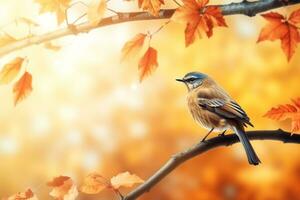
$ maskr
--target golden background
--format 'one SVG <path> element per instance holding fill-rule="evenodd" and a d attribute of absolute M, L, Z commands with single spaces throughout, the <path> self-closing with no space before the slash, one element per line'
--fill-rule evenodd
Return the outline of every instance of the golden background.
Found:
<path fill-rule="evenodd" d="M 158 50 L 159 68 L 143 82 L 139 84 L 137 65 L 139 56 L 127 62 L 120 63 L 122 45 L 136 34 L 142 32 L 153 31 L 163 24 L 165 20 L 128 23 L 105 27 L 75 36 L 64 37 L 53 42 L 63 47 L 57 52 L 46 49 L 41 45 L 35 45 L 0 58 L 1 67 L 15 56 L 28 56 L 29 62 L 25 68 L 33 74 L 33 93 L 17 106 L 13 106 L 12 86 L 0 86 L 0 197 L 7 196 L 31 188 L 40 199 L 51 199 L 48 195 L 49 189 L 45 183 L 57 175 L 66 175 L 71 177 L 80 185 L 87 174 L 96 171 L 108 178 L 123 171 L 130 171 L 145 179 L 155 172 L 170 156 L 198 142 L 207 133 L 194 122 L 188 111 L 186 104 L 186 88 L 174 80 L 191 71 L 198 71 L 209 74 L 226 89 L 247 112 L 255 127 L 247 130 L 269 130 L 281 128 L 290 130 L 290 122 L 278 123 L 262 117 L 272 106 L 289 102 L 291 98 L 299 97 L 300 53 L 298 49 L 289 64 L 281 49 L 279 41 L 256 44 L 259 32 L 266 21 L 259 16 L 252 18 L 238 15 L 225 17 L 229 28 L 216 28 L 212 38 L 199 40 L 188 48 L 184 47 L 184 26 L 173 22 L 168 25 L 153 38 L 151 45 Z M 182 165 L 141 198 L 145 200 L 218 199 L 300 199 L 300 146 L 269 141 L 252 141 L 254 146 L 263 163 L 257 167 L 249 166 L 241 144 L 213 150 L 191 160 Z M 35 31 L 40 34 L 57 29 L 56 17 L 52 14 L 39 15 L 39 5 L 30 0 L 0 0 L 0 22 L 5 31 L 17 38 L 25 37 L 28 31 L 27 26 L 9 23 L 19 17 L 26 17 L 34 20 L 41 25 Z M 113 0 L 107 5 L 115 10 L 124 11 L 137 10 L 136 3 Z M 80 195 L 78 199 L 110 199 L 115 198 L 110 191 L 95 195 Z M 75 18 L 85 11 L 80 5 L 72 9 L 70 16 Z M 298 7 L 279 9 L 283 13 L 288 13 Z M 213 1 L 217 3 L 225 3 L 230 1 Z M 171 7 L 176 5 L 169 2 Z"/>

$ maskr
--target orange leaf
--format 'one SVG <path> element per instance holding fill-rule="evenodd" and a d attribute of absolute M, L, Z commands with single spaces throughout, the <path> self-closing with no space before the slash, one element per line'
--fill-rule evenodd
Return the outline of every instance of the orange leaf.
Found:
<path fill-rule="evenodd" d="M 121 173 L 111 178 L 111 184 L 113 188 L 118 189 L 121 187 L 131 187 L 135 184 L 142 183 L 144 182 L 141 178 L 134 174 L 130 174 L 129 172 L 123 172 L 125 173 Z"/>
<path fill-rule="evenodd" d="M 16 77 L 20 71 L 22 64 L 25 58 L 17 57 L 15 59 L 4 65 L 3 69 L 0 72 L 0 84 L 5 84 L 9 83 L 16 78 Z"/>
<path fill-rule="evenodd" d="M 183 3 L 185 4 L 177 9 L 172 17 L 172 20 L 186 23 L 185 36 L 185 43 L 187 47 L 195 41 L 197 34 L 201 39 L 201 32 L 204 32 L 208 38 L 212 36 L 214 27 L 219 26 L 227 27 L 226 23 L 221 10 L 218 6 L 211 6 L 205 7 L 209 1 L 207 0 L 184 0 Z"/>
<path fill-rule="evenodd" d="M 95 26 L 100 22 L 104 15 L 107 5 L 105 0 L 95 0 L 89 5 L 87 13 L 88 19 L 90 23 L 91 24 Z"/>
<path fill-rule="evenodd" d="M 148 49 L 140 60 L 139 63 L 140 77 L 140 81 L 141 81 L 148 75 L 156 68 L 158 67 L 157 58 L 157 52 L 154 48 L 150 47 Z"/>
<path fill-rule="evenodd" d="M 292 132 L 295 132 L 300 131 L 300 98 L 291 101 L 294 103 L 292 104 L 279 105 L 278 107 L 274 107 L 269 110 L 264 116 L 274 120 L 280 121 L 288 119 L 291 119 L 292 121 L 292 125 L 291 123 L 292 128 Z"/>
<path fill-rule="evenodd" d="M 142 9 L 149 12 L 150 14 L 154 16 L 158 16 L 159 15 L 159 11 L 162 4 L 164 4 L 164 0 L 138 0 L 138 2 L 139 8 L 143 8 Z"/>
<path fill-rule="evenodd" d="M 36 196 L 34 194 L 31 189 L 28 189 L 24 192 L 20 192 L 7 198 L 4 198 L 4 200 L 38 200 Z"/>
<path fill-rule="evenodd" d="M 64 21 L 66 16 L 65 15 L 66 9 L 68 8 L 71 1 L 72 0 L 35 0 L 36 2 L 40 4 L 40 13 L 51 12 L 55 13 L 56 15 L 58 25 L 59 24 L 60 24 Z"/>
<path fill-rule="evenodd" d="M 30 73 L 26 72 L 22 75 L 22 76 L 15 84 L 13 88 L 13 91 L 15 96 L 15 100 L 14 101 L 16 106 L 17 104 L 17 103 L 27 97 L 32 90 L 32 75 Z"/>
<path fill-rule="evenodd" d="M 297 9 L 299 10 L 294 10 L 296 11 L 292 12 L 288 20 L 292 23 L 294 23 L 296 26 L 299 22 L 300 24 L 300 9 Z"/>
<path fill-rule="evenodd" d="M 76 186 L 70 177 L 64 176 L 58 176 L 60 177 L 55 177 L 52 181 L 48 182 L 47 185 L 53 188 L 51 192 L 49 194 L 57 200 L 75 200 L 78 195 L 78 191 Z"/>
<path fill-rule="evenodd" d="M 262 29 L 257 42 L 259 42 L 267 40 L 273 41 L 278 39 L 281 40 L 281 45 L 282 49 L 286 55 L 288 60 L 290 60 L 295 51 L 297 46 L 300 41 L 300 36 L 296 26 L 292 24 L 291 19 L 297 20 L 297 15 L 296 15 L 288 20 L 285 19 L 281 14 L 273 12 L 261 15 L 269 22 Z"/>
<path fill-rule="evenodd" d="M 103 189 L 111 187 L 111 185 L 109 181 L 105 178 L 97 173 L 91 173 L 93 174 L 89 174 L 84 180 L 84 183 L 81 188 L 80 190 L 84 193 L 89 194 L 96 194 L 102 191 Z"/>
<path fill-rule="evenodd" d="M 125 44 L 122 49 L 122 60 L 124 60 L 137 51 L 141 49 L 144 43 L 145 39 L 147 35 L 145 34 L 139 33 L 133 38 L 127 42 Z"/>

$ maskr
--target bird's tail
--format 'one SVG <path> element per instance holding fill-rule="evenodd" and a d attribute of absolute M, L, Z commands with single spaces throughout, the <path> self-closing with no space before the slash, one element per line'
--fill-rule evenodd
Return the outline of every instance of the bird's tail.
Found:
<path fill-rule="evenodd" d="M 248 160 L 249 164 L 256 165 L 257 165 L 261 162 L 258 157 L 253 148 L 243 128 L 244 127 L 239 128 L 234 126 L 233 128 L 244 148 L 247 155 Z"/>

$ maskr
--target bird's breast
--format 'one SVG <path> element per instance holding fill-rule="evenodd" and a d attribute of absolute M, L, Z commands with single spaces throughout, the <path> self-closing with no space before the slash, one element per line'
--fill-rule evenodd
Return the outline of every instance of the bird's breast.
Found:
<path fill-rule="evenodd" d="M 210 129 L 214 128 L 217 131 L 223 131 L 227 129 L 228 129 L 228 124 L 226 120 L 227 119 L 222 118 L 216 114 L 211 112 L 210 111 L 205 109 L 198 105 L 197 98 L 197 96 L 192 95 L 194 94 L 189 94 L 187 98 L 189 110 L 195 121 L 197 122 L 203 127 L 210 130 Z"/>

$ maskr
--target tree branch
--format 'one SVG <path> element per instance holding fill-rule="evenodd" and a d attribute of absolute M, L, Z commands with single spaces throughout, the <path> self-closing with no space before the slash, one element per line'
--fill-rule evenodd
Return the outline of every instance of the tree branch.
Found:
<path fill-rule="evenodd" d="M 9 53 L 26 47 L 60 38 L 65 36 L 74 34 L 87 32 L 96 28 L 127 22 L 147 20 L 155 20 L 171 18 L 176 9 L 161 9 L 158 17 L 150 15 L 148 12 L 123 12 L 113 16 L 104 18 L 100 21 L 98 25 L 94 26 L 87 22 L 78 25 L 74 25 L 41 35 L 35 36 L 28 38 L 22 39 L 4 46 L 0 48 L 0 57 Z M 222 5 L 213 5 L 221 8 L 223 15 L 232 15 L 241 14 L 249 16 L 254 16 L 258 13 L 277 8 L 295 4 L 300 3 L 300 0 L 288 0 L 288 3 L 284 0 L 262 0 L 254 2 L 249 2 L 246 0 L 241 1 L 243 2 L 237 3 L 233 3 Z"/>
<path fill-rule="evenodd" d="M 228 146 L 233 144 L 239 142 L 238 137 L 234 134 L 229 134 L 231 135 L 220 136 L 212 138 L 203 142 L 197 144 L 189 149 L 178 153 L 173 156 L 156 172 L 147 180 L 123 198 L 123 200 L 133 200 L 137 198 L 146 192 L 147 192 L 165 177 L 173 171 L 173 170 L 186 161 L 210 150 L 222 146 Z M 279 129 L 280 130 L 274 130 L 268 131 L 264 130 L 256 131 L 248 131 L 247 134 L 250 140 L 274 140 L 281 141 L 285 143 L 295 143 L 300 144 L 300 134 L 292 134 Z"/>

